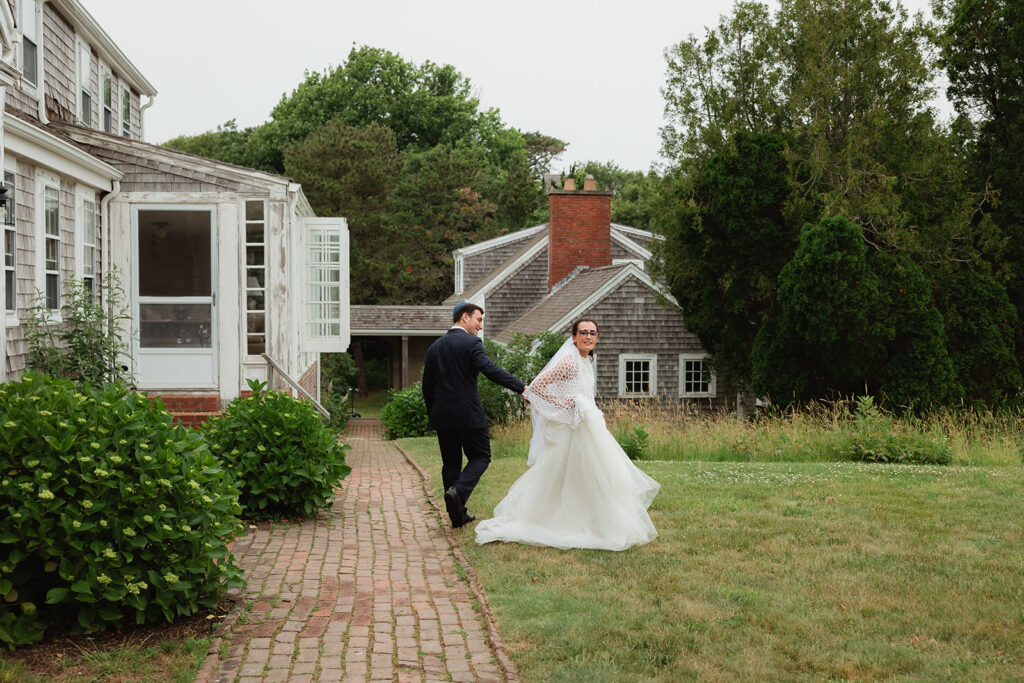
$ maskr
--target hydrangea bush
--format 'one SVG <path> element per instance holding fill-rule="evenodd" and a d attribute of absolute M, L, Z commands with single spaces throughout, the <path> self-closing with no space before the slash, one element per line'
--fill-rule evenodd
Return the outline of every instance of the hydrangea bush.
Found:
<path fill-rule="evenodd" d="M 176 426 L 161 404 L 115 384 L 104 388 L 80 387 L 67 380 L 27 372 L 20 382 L 0 384 L 0 639 L 11 647 L 40 639 L 48 627 L 93 631 L 128 621 L 142 623 L 192 614 L 201 609 L 214 607 L 224 587 L 243 585 L 242 575 L 226 545 L 238 530 L 238 490 L 198 433 Z"/>
<path fill-rule="evenodd" d="M 334 489 L 351 470 L 345 463 L 345 452 L 349 447 L 340 443 L 311 404 L 279 391 L 266 391 L 266 384 L 250 380 L 252 395 L 235 399 L 221 416 L 211 419 L 202 429 L 213 450 L 236 479 L 244 516 L 252 519 L 313 514 L 317 509 L 329 507 L 333 504 Z"/>

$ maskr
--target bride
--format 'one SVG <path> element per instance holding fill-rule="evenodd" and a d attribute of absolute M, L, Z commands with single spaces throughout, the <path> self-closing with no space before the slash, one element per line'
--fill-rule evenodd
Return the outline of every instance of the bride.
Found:
<path fill-rule="evenodd" d="M 530 402 L 533 424 L 527 470 L 512 486 L 505 498 L 496 506 L 493 518 L 480 522 L 476 528 L 476 542 L 508 541 L 561 548 L 588 548 L 620 551 L 652 540 L 658 535 L 647 510 L 661 486 L 633 465 L 606 426 L 594 400 L 595 380 L 592 356 L 599 330 L 595 321 L 583 319 L 573 324 L 572 334 L 523 394 Z"/>

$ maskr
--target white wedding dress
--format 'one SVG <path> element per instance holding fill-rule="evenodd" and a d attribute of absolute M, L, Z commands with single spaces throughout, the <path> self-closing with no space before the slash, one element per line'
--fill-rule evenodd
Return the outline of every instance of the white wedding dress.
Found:
<path fill-rule="evenodd" d="M 479 522 L 475 529 L 477 543 L 504 541 L 562 548 L 586 548 L 619 551 L 653 540 L 658 534 L 647 511 L 661 486 L 632 463 L 607 428 L 602 414 L 594 402 L 595 382 L 592 362 L 581 357 L 570 337 L 553 359 L 529 386 L 524 395 L 530 400 L 534 429 L 527 470 L 512 486 L 506 496 L 495 508 L 493 518 Z"/>

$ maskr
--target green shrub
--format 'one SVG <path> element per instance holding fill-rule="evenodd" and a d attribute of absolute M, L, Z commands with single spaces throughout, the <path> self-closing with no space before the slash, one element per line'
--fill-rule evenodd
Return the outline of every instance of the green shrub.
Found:
<path fill-rule="evenodd" d="M 51 323 L 52 313 L 47 306 L 45 294 L 39 294 L 27 320 L 28 366 L 35 371 L 93 386 L 101 386 L 107 383 L 133 384 L 134 378 L 127 366 L 123 362 L 122 355 L 128 347 L 129 339 L 123 326 L 130 318 L 124 290 L 120 285 L 118 272 L 114 269 L 101 281 L 97 292 L 93 292 L 86 283 L 71 276 L 64 288 L 64 303 L 61 308 L 60 323 Z"/>
<path fill-rule="evenodd" d="M 389 402 L 382 408 L 380 419 L 385 431 L 385 438 L 392 439 L 422 436 L 427 433 L 428 414 L 423 396 L 421 382 L 417 383 L 397 392 L 389 392 Z"/>
<path fill-rule="evenodd" d="M 265 383 L 249 380 L 251 396 L 235 398 L 221 416 L 210 420 L 201 430 L 211 447 L 234 477 L 241 492 L 240 499 L 244 516 L 252 519 L 312 514 L 318 509 L 332 506 L 335 486 L 352 470 L 345 463 L 345 452 L 349 447 L 340 443 L 310 404 L 279 391 L 265 391 Z"/>
<path fill-rule="evenodd" d="M 226 546 L 237 530 L 238 490 L 199 435 L 176 425 L 160 404 L 120 386 L 80 387 L 67 380 L 27 372 L 21 381 L 0 385 L 0 638 L 9 647 L 38 640 L 49 625 L 92 632 L 127 621 L 141 623 L 187 615 L 215 606 L 223 587 L 243 585 L 242 574 Z"/>
<path fill-rule="evenodd" d="M 321 393 L 321 405 L 331 414 L 327 423 L 333 430 L 343 430 L 352 416 L 353 410 L 352 393 L 355 389 L 335 386 L 330 382 Z"/>
<path fill-rule="evenodd" d="M 352 400 L 356 379 L 356 367 L 352 356 L 347 353 L 322 353 L 320 357 L 320 375 L 322 390 L 321 395 L 321 403 L 330 414 L 329 425 L 336 430 L 343 430 L 352 416 Z"/>
<path fill-rule="evenodd" d="M 616 439 L 628 457 L 632 460 L 637 460 L 642 459 L 646 450 L 649 437 L 647 430 L 641 425 L 634 424 L 631 431 L 616 434 Z"/>
<path fill-rule="evenodd" d="M 932 436 L 907 429 L 890 415 L 876 407 L 871 396 L 857 398 L 857 407 L 853 429 L 841 432 L 839 440 L 839 458 L 847 460 L 886 463 L 913 464 L 933 464 L 946 465 L 952 461 L 952 450 L 946 438 Z"/>
<path fill-rule="evenodd" d="M 502 345 L 487 338 L 483 339 L 486 352 L 493 361 L 513 375 L 527 383 L 531 382 L 564 342 L 564 337 L 553 332 L 545 332 L 538 335 L 530 335 L 514 332 L 512 341 L 507 345 Z M 515 422 L 525 417 L 529 412 L 521 395 L 513 393 L 492 382 L 481 374 L 478 378 L 478 392 L 489 423 L 506 424 Z M 532 351 L 534 344 L 538 347 Z"/>

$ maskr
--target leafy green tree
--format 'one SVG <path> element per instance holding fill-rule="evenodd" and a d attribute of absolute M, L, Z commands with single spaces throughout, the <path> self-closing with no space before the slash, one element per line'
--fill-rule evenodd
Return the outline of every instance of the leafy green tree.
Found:
<path fill-rule="evenodd" d="M 887 331 L 875 315 L 881 282 L 868 264 L 868 250 L 858 226 L 843 218 L 829 218 L 803 227 L 795 254 L 779 275 L 778 296 L 778 315 L 761 328 L 755 341 L 752 360 L 754 389 L 778 402 L 801 401 L 838 394 L 844 396 L 874 392 L 878 386 L 866 386 L 868 379 L 884 359 L 882 341 L 886 341 Z"/>
<path fill-rule="evenodd" d="M 301 141 L 286 146 L 284 152 L 285 174 L 303 185 L 303 189 L 313 208 L 319 215 L 341 215 L 346 217 L 350 232 L 350 261 L 351 299 L 353 304 L 371 304 L 380 301 L 387 293 L 382 281 L 386 276 L 388 267 L 386 256 L 388 246 L 381 223 L 388 210 L 388 197 L 400 180 L 405 164 L 404 156 L 399 152 L 392 131 L 375 123 L 365 127 L 352 126 L 333 118 Z"/>
<path fill-rule="evenodd" d="M 654 227 L 666 237 L 660 257 L 666 280 L 681 308 L 688 329 L 698 336 L 718 369 L 742 388 L 752 375 L 751 352 L 763 322 L 775 305 L 778 276 L 796 249 L 797 231 L 784 216 L 784 208 L 792 192 L 787 170 L 784 140 L 775 134 L 735 134 L 732 147 L 710 158 L 691 179 L 677 174 L 666 177 L 658 202 Z"/>
<path fill-rule="evenodd" d="M 232 119 L 217 127 L 216 131 L 209 131 L 193 136 L 182 135 L 166 141 L 163 146 L 203 157 L 215 159 L 242 166 L 261 168 L 250 156 L 249 141 L 255 129 L 251 127 L 239 130 L 235 119 Z"/>

